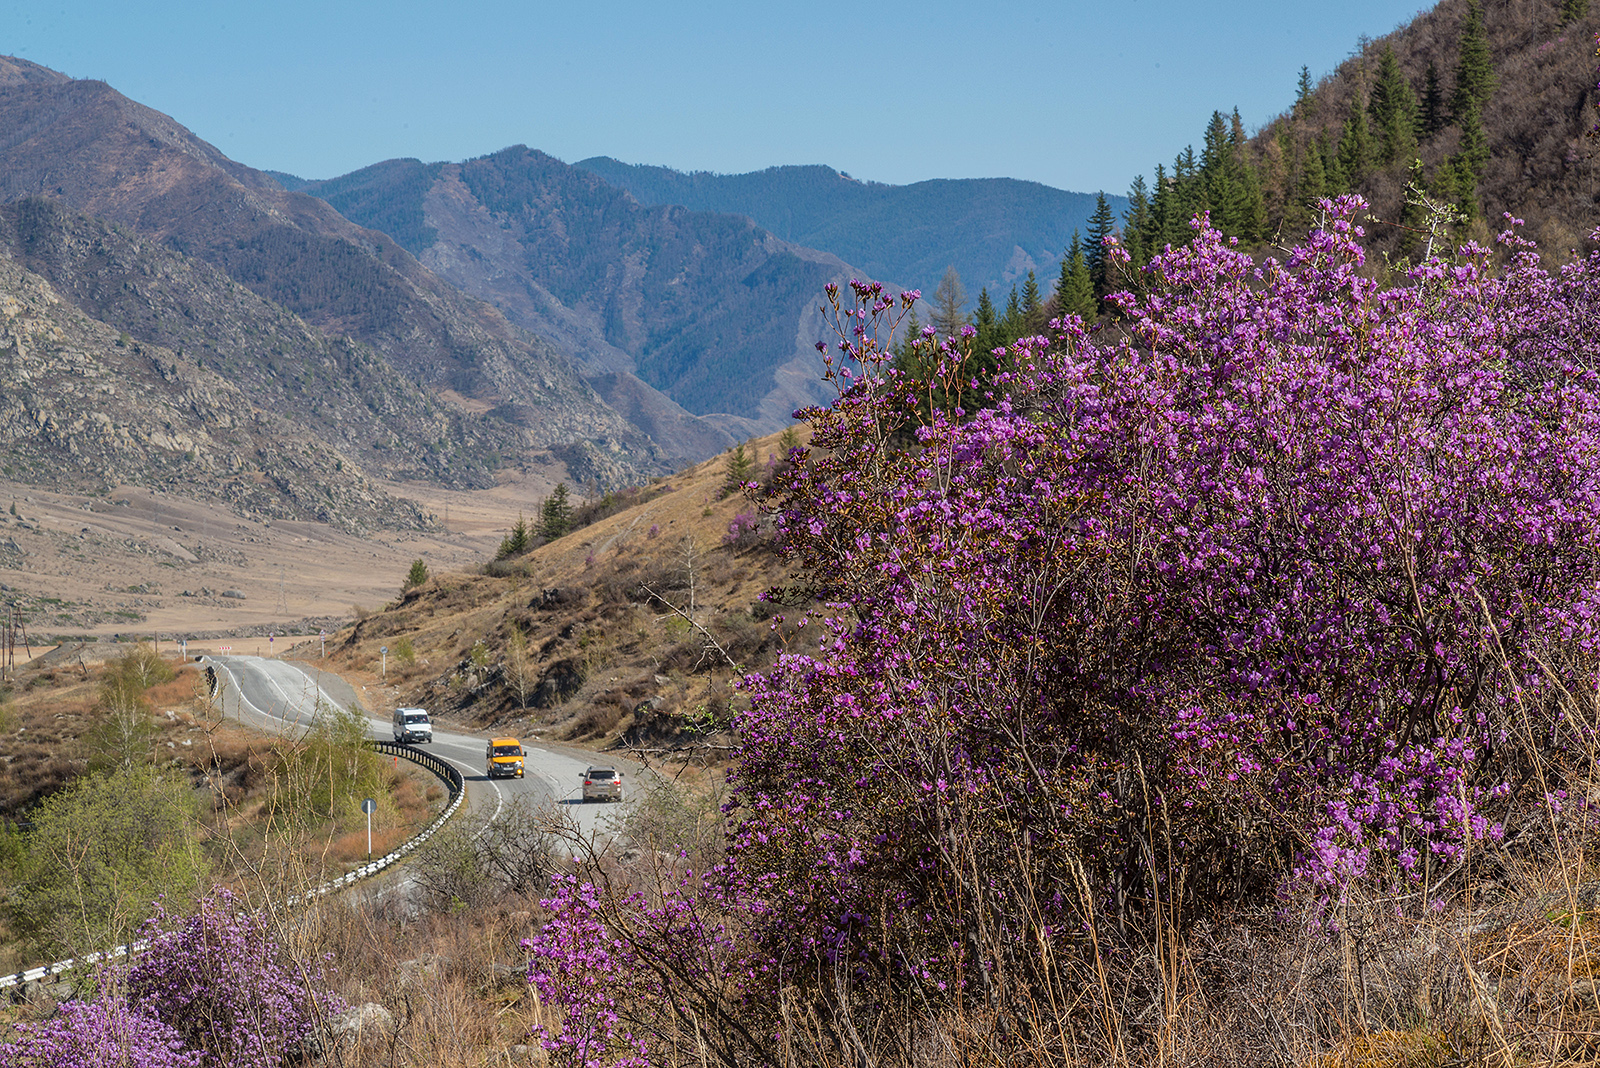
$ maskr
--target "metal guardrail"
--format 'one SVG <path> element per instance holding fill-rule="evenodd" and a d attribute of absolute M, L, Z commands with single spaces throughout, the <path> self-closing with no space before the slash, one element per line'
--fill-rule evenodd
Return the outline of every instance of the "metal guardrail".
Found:
<path fill-rule="evenodd" d="M 464 779 L 460 772 L 445 761 L 431 754 L 402 745 L 379 741 L 368 743 L 375 752 L 407 759 L 433 773 L 446 783 L 450 797 L 449 805 L 427 827 L 387 855 L 304 893 L 291 897 L 286 904 L 293 907 L 339 891 L 380 872 L 402 859 L 426 841 L 457 812 L 465 797 Z M 91 965 L 128 955 L 146 948 L 146 940 L 139 941 L 98 952 L 0 976 L 0 989 L 24 986 L 83 965 Z"/>
<path fill-rule="evenodd" d="M 402 859 L 432 836 L 457 811 L 465 796 L 464 780 L 460 772 L 445 761 L 431 754 L 402 745 L 380 741 L 367 743 L 378 753 L 402 757 L 420 765 L 446 782 L 451 800 L 446 808 L 430 825 L 389 854 L 352 871 L 341 877 L 290 899 L 288 903 L 292 906 L 301 904 L 337 891 L 375 874 Z"/>

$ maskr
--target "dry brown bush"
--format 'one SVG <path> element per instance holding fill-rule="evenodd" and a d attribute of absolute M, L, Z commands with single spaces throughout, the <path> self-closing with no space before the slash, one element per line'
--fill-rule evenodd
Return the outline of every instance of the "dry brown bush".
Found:
<path fill-rule="evenodd" d="M 587 708 L 574 719 L 568 729 L 567 735 L 570 740 L 589 740 L 606 737 L 616 729 L 629 710 L 623 706 L 624 696 L 614 691 L 597 695 Z"/>

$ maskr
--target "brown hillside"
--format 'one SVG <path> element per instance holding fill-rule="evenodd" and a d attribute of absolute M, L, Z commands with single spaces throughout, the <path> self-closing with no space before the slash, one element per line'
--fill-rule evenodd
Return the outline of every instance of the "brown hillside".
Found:
<path fill-rule="evenodd" d="M 754 520 L 754 507 L 740 493 L 725 493 L 729 453 L 579 509 L 602 518 L 512 560 L 489 561 L 473 571 L 441 574 L 329 640 L 329 668 L 349 674 L 378 673 L 387 657 L 389 692 L 376 703 L 417 704 L 471 724 L 593 744 L 627 744 L 646 748 L 697 743 L 726 724 L 728 711 L 739 699 L 733 683 L 743 671 L 770 663 L 796 636 L 796 627 L 772 616 L 759 595 L 784 580 L 784 568 L 760 527 L 735 540 L 729 528 L 742 513 Z M 745 445 L 759 479 L 777 469 L 781 434 Z M 519 669 L 515 635 L 520 635 L 526 660 Z M 517 517 L 505 516 L 507 531 Z"/>
<path fill-rule="evenodd" d="M 1529 234 L 1554 253 L 1589 246 L 1588 236 L 1600 222 L 1600 139 L 1586 136 L 1597 120 L 1595 34 L 1600 28 L 1600 5 L 1591 5 L 1586 15 L 1563 25 L 1561 3 L 1550 0 L 1494 0 L 1482 5 L 1497 84 L 1481 115 L 1490 155 L 1478 186 L 1484 217 L 1474 230 L 1480 239 L 1500 231 L 1505 211 L 1526 220 Z M 1402 72 L 1419 99 L 1423 98 L 1429 65 L 1433 64 L 1446 105 L 1454 88 L 1460 38 L 1468 0 L 1445 0 L 1387 35 L 1362 41 L 1356 53 L 1320 82 L 1307 105 L 1271 120 L 1251 141 L 1252 155 L 1261 168 L 1269 217 L 1284 219 L 1284 204 L 1319 137 L 1336 145 L 1354 97 L 1367 101 L 1384 47 L 1392 47 Z M 1373 228 L 1378 249 L 1392 251 L 1405 247 L 1404 231 L 1398 230 L 1410 155 L 1368 175 L 1358 187 L 1381 222 Z M 1421 138 L 1416 151 L 1430 181 L 1460 145 L 1460 129 L 1451 119 L 1438 133 Z"/>

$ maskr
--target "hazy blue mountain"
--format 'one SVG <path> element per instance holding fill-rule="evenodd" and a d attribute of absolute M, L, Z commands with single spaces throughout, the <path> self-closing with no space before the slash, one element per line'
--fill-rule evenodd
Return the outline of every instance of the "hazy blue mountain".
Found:
<path fill-rule="evenodd" d="M 590 383 L 674 457 L 706 456 L 747 433 L 782 427 L 797 406 L 829 399 L 818 382 L 822 364 L 813 344 L 826 333 L 817 311 L 825 284 L 865 273 L 829 254 L 782 240 L 741 215 L 646 205 L 598 176 L 521 145 L 477 159 L 447 164 L 395 159 L 303 188 L 353 221 L 389 235 L 441 278 L 496 306 L 518 324 L 585 360 Z M 694 416 L 706 416 L 716 426 L 697 425 Z"/>
<path fill-rule="evenodd" d="M 974 304 L 980 288 L 987 285 L 998 302 L 1034 268 L 1047 294 L 1074 229 L 1084 232 L 1095 205 L 1095 194 L 1063 191 L 1039 183 L 1012 179 L 935 179 L 902 186 L 860 181 L 824 165 L 782 166 L 744 174 L 686 173 L 663 167 L 632 165 L 607 157 L 594 157 L 575 164 L 627 190 L 644 205 L 678 204 L 694 210 L 742 214 L 785 240 L 830 252 L 876 278 L 892 279 L 930 295 L 948 265 L 955 265 Z M 1125 197 L 1107 196 L 1119 218 L 1128 205 Z"/>

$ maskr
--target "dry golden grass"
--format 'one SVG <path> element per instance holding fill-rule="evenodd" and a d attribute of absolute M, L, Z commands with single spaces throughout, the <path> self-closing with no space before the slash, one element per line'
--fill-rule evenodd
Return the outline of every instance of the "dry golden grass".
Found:
<path fill-rule="evenodd" d="M 647 747 L 670 740 L 685 716 L 726 709 L 733 696 L 734 662 L 747 669 L 769 663 L 792 636 L 792 628 L 775 628 L 757 602 L 761 593 L 786 579 L 778 559 L 765 549 L 736 549 L 723 542 L 733 517 L 754 507 L 740 495 L 724 493 L 727 460 L 724 455 L 642 488 L 634 504 L 514 560 L 493 563 L 486 573 L 444 573 L 329 638 L 326 666 L 366 689 L 378 715 L 410 703 L 475 726 L 502 727 L 518 736 L 560 738 L 599 748 L 627 739 Z M 529 666 L 521 693 L 509 665 L 513 632 L 523 635 Z M 777 434 L 757 441 L 752 453 L 760 470 L 781 451 Z M 292 655 L 315 655 L 319 648 L 301 645 Z M 384 678 L 381 646 L 389 648 Z M 508 512 L 505 530 L 517 520 Z"/>

